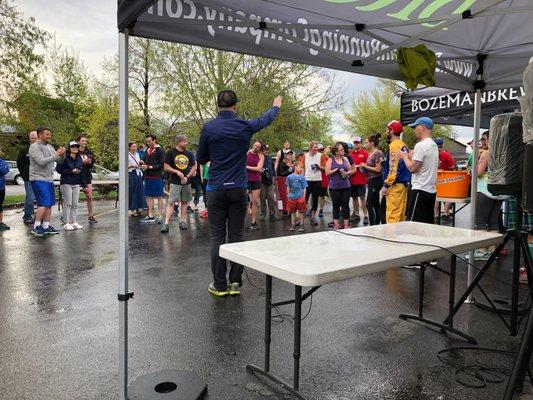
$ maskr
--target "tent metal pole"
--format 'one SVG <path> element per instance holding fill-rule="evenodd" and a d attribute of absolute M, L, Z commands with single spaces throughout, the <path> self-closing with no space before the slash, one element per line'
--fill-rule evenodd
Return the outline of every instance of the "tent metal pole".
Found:
<path fill-rule="evenodd" d="M 128 217 L 128 98 L 128 84 L 129 66 L 128 62 L 129 50 L 128 44 L 129 40 L 129 32 L 126 28 L 123 33 L 119 33 L 119 239 L 118 250 L 119 254 L 118 277 L 119 321 L 119 400 L 127 400 L 128 368 L 128 300 L 130 296 L 128 292 L 128 238 L 129 234 Z"/>
<path fill-rule="evenodd" d="M 471 177 L 471 201 L 470 206 L 471 210 L 470 229 L 475 229 L 475 223 L 477 199 L 477 169 L 479 153 L 479 140 L 480 134 L 481 112 L 481 89 L 479 88 L 475 92 L 474 113 L 474 131 L 472 144 L 473 148 L 472 170 Z M 468 274 L 467 285 L 470 285 L 474 278 L 475 272 L 474 268 L 469 265 L 468 268 Z M 469 252 L 469 262 L 474 263 L 474 252 L 473 250 Z M 466 301 L 468 303 L 472 303 L 472 295 L 469 295 Z M 481 81 L 482 80 L 482 76 L 478 75 L 476 80 Z"/>

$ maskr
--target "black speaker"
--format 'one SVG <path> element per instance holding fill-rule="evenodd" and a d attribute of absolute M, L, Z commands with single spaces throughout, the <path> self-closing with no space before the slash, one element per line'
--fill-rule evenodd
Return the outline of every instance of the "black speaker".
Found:
<path fill-rule="evenodd" d="M 525 147 L 524 153 L 523 174 L 522 204 L 523 210 L 530 213 L 533 213 L 533 141 L 528 143 Z"/>
<path fill-rule="evenodd" d="M 511 195 L 520 194 L 522 190 L 523 178 L 523 166 L 524 146 L 522 132 L 522 114 L 518 112 L 495 115 L 491 120 L 490 124 L 489 147 L 489 164 L 488 162 L 489 175 L 488 190 L 495 195 Z"/>

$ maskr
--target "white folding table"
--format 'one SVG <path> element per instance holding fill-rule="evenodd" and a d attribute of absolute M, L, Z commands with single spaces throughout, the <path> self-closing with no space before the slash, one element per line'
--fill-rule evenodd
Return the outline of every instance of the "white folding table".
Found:
<path fill-rule="evenodd" d="M 384 271 L 390 268 L 415 263 L 421 263 L 419 289 L 419 315 L 400 315 L 405 319 L 414 319 L 456 334 L 466 339 L 472 343 L 476 343 L 475 339 L 453 327 L 453 316 L 458 308 L 455 304 L 455 280 L 456 254 L 500 243 L 503 238 L 501 234 L 413 222 L 403 222 L 395 224 L 377 225 L 338 231 L 327 231 L 308 234 L 294 234 L 288 236 L 221 245 L 220 256 L 266 274 L 265 313 L 265 343 L 264 366 L 247 365 L 248 370 L 259 374 L 278 384 L 300 399 L 307 400 L 305 396 L 299 392 L 299 369 L 301 326 L 301 304 L 322 285 Z M 273 307 L 294 303 L 294 348 L 293 385 L 288 383 L 270 372 L 271 314 Z M 425 261 L 451 256 L 451 267 L 449 272 L 439 269 L 450 276 L 449 305 L 449 313 L 444 324 L 424 318 L 423 313 L 424 279 Z M 291 283 L 295 286 L 295 299 L 272 303 L 272 277 Z M 303 286 L 312 287 L 307 293 L 302 294 Z"/>

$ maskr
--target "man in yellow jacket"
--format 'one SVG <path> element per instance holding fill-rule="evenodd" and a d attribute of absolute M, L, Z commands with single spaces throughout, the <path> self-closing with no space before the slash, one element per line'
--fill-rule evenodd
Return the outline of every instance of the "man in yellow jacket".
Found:
<path fill-rule="evenodd" d="M 408 187 L 411 177 L 411 175 L 404 162 L 399 155 L 402 152 L 410 152 L 405 143 L 401 140 L 400 136 L 403 131 L 403 125 L 398 120 L 393 120 L 387 126 L 387 134 L 390 141 L 388 152 L 383 170 L 384 185 L 381 191 L 381 195 L 386 196 L 386 223 L 395 223 L 405 221 L 405 217 L 408 197 Z"/>

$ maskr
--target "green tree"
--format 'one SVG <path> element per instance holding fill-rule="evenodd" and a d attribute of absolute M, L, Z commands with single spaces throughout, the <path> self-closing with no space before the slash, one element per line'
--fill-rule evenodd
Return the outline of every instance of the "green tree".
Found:
<path fill-rule="evenodd" d="M 40 65 L 44 63 L 44 57 L 36 51 L 39 46 L 45 46 L 50 35 L 36 25 L 34 18 L 25 19 L 13 4 L 11 0 L 0 0 L 0 110 L 6 113 L 10 113 L 9 101 L 18 96 L 17 90 L 20 85 L 32 86 L 32 84 L 27 85 L 28 82 L 34 81 Z"/>
<path fill-rule="evenodd" d="M 165 135 L 173 137 L 176 131 L 183 128 L 184 124 L 190 129 L 187 133 L 194 142 L 198 139 L 202 125 L 217 114 L 216 95 L 221 90 L 230 88 L 235 90 L 240 100 L 237 109 L 238 115 L 244 118 L 253 118 L 263 113 L 271 104 L 274 97 L 280 95 L 284 96 L 282 111 L 274 123 L 257 135 L 258 139 L 266 141 L 274 148 L 279 147 L 285 139 L 289 138 L 295 147 L 301 146 L 310 140 L 326 138 L 330 127 L 330 118 L 326 111 L 335 107 L 340 103 L 339 90 L 333 86 L 333 79 L 318 68 L 304 65 L 186 45 L 178 45 L 170 43 L 157 43 L 157 57 L 162 89 L 161 104 L 170 121 Z"/>
<path fill-rule="evenodd" d="M 386 134 L 386 124 L 392 120 L 400 120 L 400 97 L 402 88 L 393 81 L 384 79 L 380 79 L 378 84 L 370 92 L 365 92 L 357 98 L 353 99 L 351 103 L 348 111 L 344 113 L 346 129 L 354 136 L 358 135 L 365 137 L 377 133 L 382 133 L 382 141 L 380 147 L 386 149 Z M 454 133 L 451 126 L 435 124 L 433 131 L 435 137 L 444 137 L 448 138 L 453 137 Z M 413 130 L 405 126 L 403 139 L 409 148 L 413 148 L 416 142 L 416 138 Z"/>

